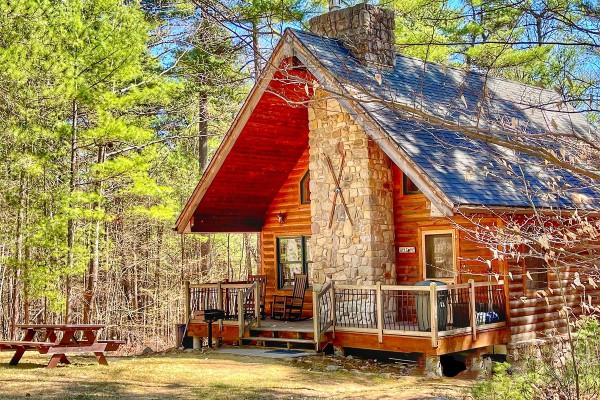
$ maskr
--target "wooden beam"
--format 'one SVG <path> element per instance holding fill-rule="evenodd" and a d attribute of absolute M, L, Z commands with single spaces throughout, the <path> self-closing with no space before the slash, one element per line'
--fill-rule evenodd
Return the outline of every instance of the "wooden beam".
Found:
<path fill-rule="evenodd" d="M 468 284 L 469 282 L 470 316 L 470 320 L 472 332 L 472 339 L 473 341 L 477 340 L 477 331 L 476 310 L 475 287 L 475 283 L 473 279 L 469 279 Z"/>
<path fill-rule="evenodd" d="M 383 295 L 381 282 L 377 282 L 376 287 L 376 296 L 377 318 L 378 339 L 379 343 L 383 342 L 383 299 L 382 300 Z"/>
<path fill-rule="evenodd" d="M 435 282 L 430 282 L 430 319 L 431 339 L 431 343 L 433 348 L 438 348 L 438 297 Z"/>

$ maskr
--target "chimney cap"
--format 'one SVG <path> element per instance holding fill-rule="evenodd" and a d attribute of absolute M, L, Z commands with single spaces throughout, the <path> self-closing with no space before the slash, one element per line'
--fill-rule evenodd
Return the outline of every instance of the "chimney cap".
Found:
<path fill-rule="evenodd" d="M 329 3 L 329 11 L 335 11 L 340 9 L 340 0 L 330 0 Z"/>

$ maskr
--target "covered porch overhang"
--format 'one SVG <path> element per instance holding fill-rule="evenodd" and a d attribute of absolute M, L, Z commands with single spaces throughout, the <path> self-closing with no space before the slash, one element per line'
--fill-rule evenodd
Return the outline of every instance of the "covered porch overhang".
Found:
<path fill-rule="evenodd" d="M 254 88 L 193 193 L 177 221 L 176 230 L 180 233 L 259 232 L 263 226 L 268 208 L 308 144 L 308 119 L 307 102 L 313 93 L 307 89 L 306 81 L 313 78 L 305 69 L 292 59 L 287 58 L 272 76 L 263 78 Z"/>

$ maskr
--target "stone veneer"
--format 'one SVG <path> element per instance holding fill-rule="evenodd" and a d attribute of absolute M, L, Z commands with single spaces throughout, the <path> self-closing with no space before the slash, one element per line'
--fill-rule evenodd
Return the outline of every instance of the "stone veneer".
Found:
<path fill-rule="evenodd" d="M 357 125 L 349 114 L 343 110 L 339 102 L 318 89 L 309 107 L 309 165 L 310 175 L 312 236 L 310 241 L 313 261 L 312 279 L 314 284 L 322 284 L 327 281 L 355 284 L 370 284 L 380 281 L 384 283 L 395 283 L 394 250 L 394 231 L 391 162 L 375 142 Z M 331 230 L 329 223 L 335 184 L 327 165 L 326 154 L 331 158 L 337 176 L 342 158 L 337 147 L 341 141 L 346 153 L 346 159 L 340 183 L 354 226 L 350 222 L 338 197 Z"/>
<path fill-rule="evenodd" d="M 336 10 L 313 18 L 309 21 L 311 33 L 341 40 L 359 61 L 365 65 L 389 70 L 395 66 L 395 39 L 394 35 L 395 21 L 394 11 L 367 4 L 359 4 L 352 7 Z"/>

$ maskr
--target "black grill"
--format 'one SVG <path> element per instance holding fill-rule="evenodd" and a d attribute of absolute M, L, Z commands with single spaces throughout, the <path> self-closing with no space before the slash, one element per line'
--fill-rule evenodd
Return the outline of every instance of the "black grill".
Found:
<path fill-rule="evenodd" d="M 224 319 L 225 315 L 225 314 L 224 310 L 218 309 L 208 309 L 204 310 L 204 318 L 205 322 L 212 322 L 216 320 L 223 319 Z"/>

